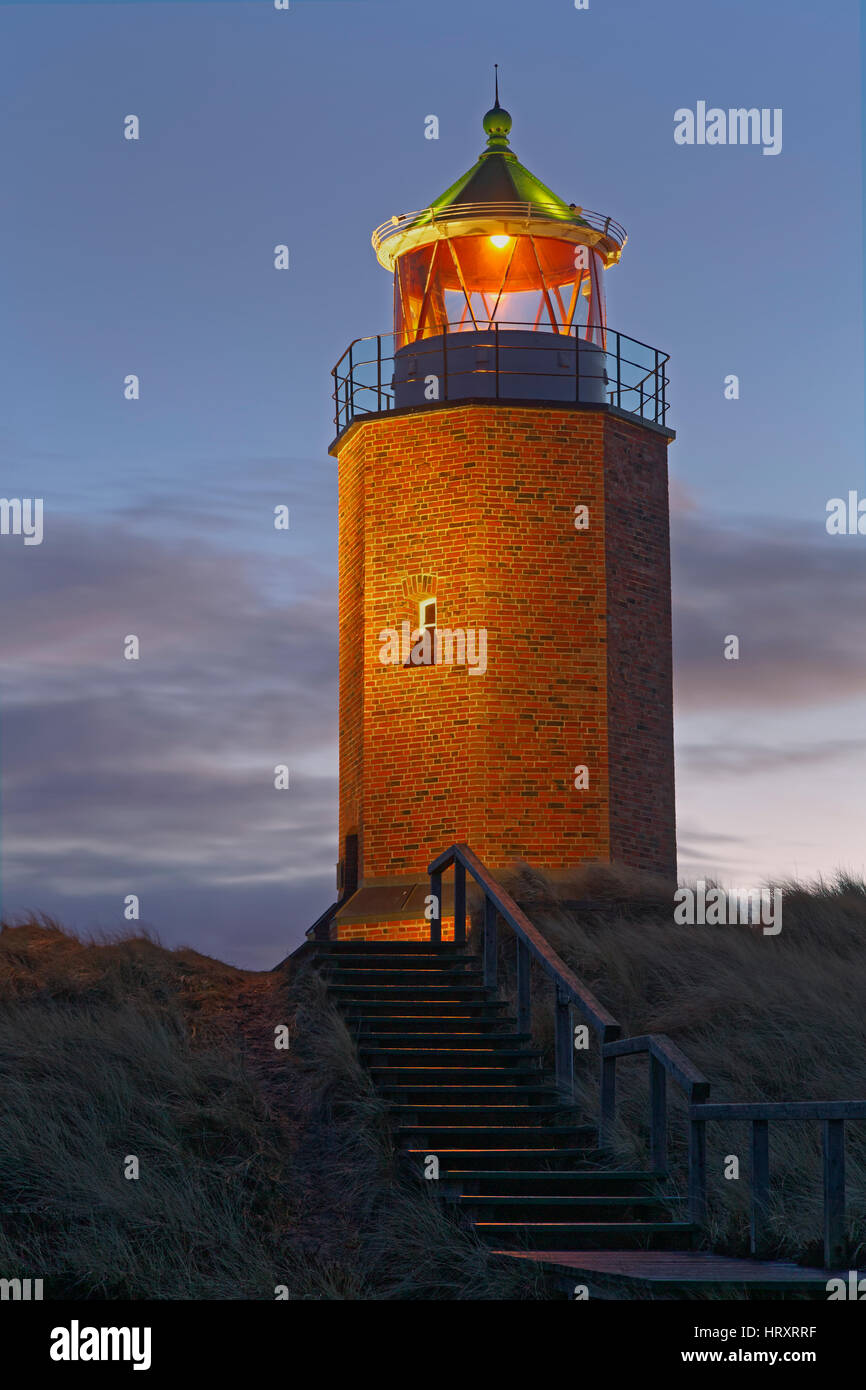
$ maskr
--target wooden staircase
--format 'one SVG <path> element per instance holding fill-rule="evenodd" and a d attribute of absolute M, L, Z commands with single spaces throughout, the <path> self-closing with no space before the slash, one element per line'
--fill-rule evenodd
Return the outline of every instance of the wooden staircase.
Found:
<path fill-rule="evenodd" d="M 356 1039 L 361 1058 L 390 1107 L 396 1143 L 407 1165 L 423 1180 L 435 1166 L 439 1192 L 456 1207 L 481 1240 L 503 1256 L 539 1260 L 565 1289 L 579 1279 L 693 1289 L 719 1284 L 789 1288 L 806 1285 L 823 1291 L 828 1274 L 776 1262 L 736 1261 L 696 1252 L 701 1230 L 681 1213 L 682 1199 L 664 1190 L 666 1175 L 663 1171 L 624 1171 L 609 1167 L 597 1144 L 597 1127 L 585 1122 L 542 1065 L 542 1056 L 493 990 L 484 985 L 478 958 L 451 944 L 334 942 L 316 947 L 317 964 Z"/>

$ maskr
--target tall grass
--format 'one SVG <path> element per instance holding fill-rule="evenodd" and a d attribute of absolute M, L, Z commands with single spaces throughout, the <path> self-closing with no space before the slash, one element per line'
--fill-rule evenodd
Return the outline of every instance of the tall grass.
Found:
<path fill-rule="evenodd" d="M 32 921 L 0 931 L 0 1277 L 43 1278 L 46 1298 L 273 1299 L 278 1288 L 291 1299 L 492 1298 L 541 1296 L 536 1274 L 498 1263 L 416 1179 L 403 1180 L 396 1169 L 384 1109 L 359 1063 L 352 1041 L 316 975 L 249 974 L 190 951 L 167 951 L 146 937 L 86 944 L 49 922 Z M 288 1022 L 292 1045 L 287 1053 L 274 1049 L 274 1027 Z M 139 1177 L 128 1177 L 130 1156 L 138 1160 Z"/>

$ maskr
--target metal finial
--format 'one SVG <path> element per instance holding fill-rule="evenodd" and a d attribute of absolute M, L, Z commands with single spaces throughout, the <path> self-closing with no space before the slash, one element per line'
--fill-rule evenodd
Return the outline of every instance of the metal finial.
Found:
<path fill-rule="evenodd" d="M 498 76 L 498 63 L 494 63 L 495 73 L 495 98 L 494 109 L 499 109 Z"/>

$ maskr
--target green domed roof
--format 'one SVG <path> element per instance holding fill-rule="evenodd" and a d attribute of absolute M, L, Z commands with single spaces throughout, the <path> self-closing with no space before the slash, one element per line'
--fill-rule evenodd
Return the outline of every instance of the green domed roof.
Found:
<path fill-rule="evenodd" d="M 398 257 L 443 235 L 481 235 L 492 231 L 515 235 L 535 234 L 593 247 L 608 266 L 618 261 L 626 239 L 625 230 L 611 219 L 564 200 L 520 163 L 508 142 L 513 118 L 499 103 L 497 79 L 495 102 L 482 118 L 487 145 L 471 168 L 422 211 L 394 215 L 374 231 L 372 241 L 379 263 L 392 272 Z"/>
<path fill-rule="evenodd" d="M 574 209 L 521 164 L 510 147 L 508 137 L 513 123 L 510 114 L 499 106 L 498 101 L 483 117 L 483 128 L 487 136 L 487 147 L 472 167 L 431 203 L 430 210 L 439 215 L 447 208 L 470 204 L 501 204 L 520 203 L 529 204 L 542 215 L 580 223 Z M 420 215 L 414 225 L 422 225 L 430 216 Z"/>

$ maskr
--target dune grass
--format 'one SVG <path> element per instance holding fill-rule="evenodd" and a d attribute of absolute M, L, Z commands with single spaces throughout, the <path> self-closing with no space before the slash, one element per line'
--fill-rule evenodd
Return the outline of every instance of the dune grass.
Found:
<path fill-rule="evenodd" d="M 45 1298 L 170 1299 L 486 1299 L 541 1296 L 532 1272 L 504 1270 L 419 1182 L 402 1180 L 395 1170 L 384 1110 L 360 1066 L 350 1037 L 314 973 L 251 974 L 190 951 L 168 951 L 145 937 L 85 944 L 50 922 L 32 921 L 0 931 L 0 1276 L 44 1279 Z M 286 1023 L 292 1040 L 288 1052 L 274 1049 L 274 1027 Z M 128 1177 L 134 1157 L 139 1176 Z"/>

